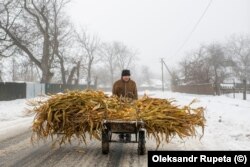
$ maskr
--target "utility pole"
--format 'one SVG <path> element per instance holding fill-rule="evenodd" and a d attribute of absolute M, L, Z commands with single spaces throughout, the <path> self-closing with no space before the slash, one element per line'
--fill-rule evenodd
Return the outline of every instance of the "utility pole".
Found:
<path fill-rule="evenodd" d="M 236 88 L 235 79 L 233 79 L 233 96 L 235 99 L 235 90 Z"/>
<path fill-rule="evenodd" d="M 166 64 L 164 60 L 162 60 L 163 64 L 167 70 L 173 80 L 173 74 L 172 73 Z"/>
<path fill-rule="evenodd" d="M 162 79 L 162 90 L 164 93 L 164 79 L 163 66 L 163 58 L 161 58 L 161 65 Z"/>
<path fill-rule="evenodd" d="M 163 59 L 162 57 L 161 59 L 161 66 L 162 70 L 161 68 L 162 72 L 162 91 L 164 91 L 164 75 L 163 68 L 165 67 L 167 71 L 170 75 L 171 77 L 172 82 L 175 78 L 173 74 L 170 70 L 167 65 Z"/>
<path fill-rule="evenodd" d="M 243 100 L 246 100 L 246 94 L 247 86 L 246 79 L 244 79 L 243 82 Z"/>

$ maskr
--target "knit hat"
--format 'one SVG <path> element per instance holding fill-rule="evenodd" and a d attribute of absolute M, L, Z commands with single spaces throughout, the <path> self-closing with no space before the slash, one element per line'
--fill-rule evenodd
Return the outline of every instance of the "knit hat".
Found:
<path fill-rule="evenodd" d="M 121 75 L 124 76 L 130 76 L 130 70 L 125 69 L 123 70 Z"/>

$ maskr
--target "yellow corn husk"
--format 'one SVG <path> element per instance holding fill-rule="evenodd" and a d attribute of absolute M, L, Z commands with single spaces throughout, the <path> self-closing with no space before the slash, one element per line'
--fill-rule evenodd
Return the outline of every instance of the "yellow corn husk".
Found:
<path fill-rule="evenodd" d="M 195 127 L 201 127 L 203 136 L 205 123 L 204 112 L 204 107 L 193 108 L 189 105 L 194 104 L 195 100 L 188 105 L 182 107 L 172 104 L 176 101 L 173 99 L 166 99 L 152 98 L 145 96 L 139 100 L 133 101 L 126 99 L 119 98 L 115 96 L 110 97 L 106 95 L 101 91 L 85 90 L 87 91 L 71 91 L 60 94 L 52 95 L 46 100 L 41 100 L 31 101 L 29 103 L 32 107 L 29 111 L 29 113 L 34 113 L 35 115 L 32 127 L 33 132 L 32 137 L 33 142 L 37 140 L 51 138 L 58 133 L 62 134 L 59 143 L 60 145 L 67 142 L 71 142 L 71 138 L 75 137 L 86 144 L 86 134 L 89 134 L 90 139 L 95 138 L 101 140 L 100 136 L 102 128 L 102 123 L 103 119 L 124 120 L 135 120 L 139 119 L 144 121 L 148 137 L 152 136 L 156 139 L 157 148 L 162 141 L 169 142 L 173 136 L 177 135 L 181 138 L 189 136 L 197 136 Z"/>

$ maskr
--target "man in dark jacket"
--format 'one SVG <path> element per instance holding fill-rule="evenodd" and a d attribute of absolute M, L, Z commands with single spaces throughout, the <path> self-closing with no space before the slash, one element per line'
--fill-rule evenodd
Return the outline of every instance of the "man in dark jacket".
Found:
<path fill-rule="evenodd" d="M 123 97 L 135 99 L 138 99 L 138 96 L 136 84 L 133 80 L 130 79 L 130 70 L 124 69 L 121 74 L 121 79 L 115 82 L 113 86 L 112 93 L 113 95 L 117 95 L 119 97 Z M 124 141 L 124 138 L 125 136 L 127 141 L 131 141 L 131 134 L 126 134 L 123 133 L 119 134 L 119 139 L 122 141 Z"/>
<path fill-rule="evenodd" d="M 123 70 L 121 75 L 121 79 L 115 82 L 113 86 L 113 90 L 112 91 L 113 95 L 117 95 L 119 97 L 125 97 L 134 99 L 138 99 L 137 89 L 136 84 L 133 80 L 130 79 L 130 71 L 126 69 L 124 70 Z"/>

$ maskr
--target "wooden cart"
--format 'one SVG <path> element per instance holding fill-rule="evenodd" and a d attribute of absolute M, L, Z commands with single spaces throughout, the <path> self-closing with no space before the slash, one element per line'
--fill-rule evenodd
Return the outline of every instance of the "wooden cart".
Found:
<path fill-rule="evenodd" d="M 138 154 L 140 155 L 144 155 L 146 151 L 145 143 L 146 143 L 145 139 L 146 131 L 144 127 L 144 123 L 142 120 L 138 121 L 134 121 L 114 120 L 110 120 L 104 119 L 106 120 L 103 120 L 102 139 L 102 153 L 104 154 L 108 154 L 109 152 L 109 143 L 113 142 L 126 143 L 138 143 Z M 124 133 L 129 134 L 135 134 L 135 139 L 134 141 L 128 140 L 122 140 L 124 141 L 118 140 L 114 140 L 112 139 L 112 135 L 113 133 L 120 134 Z"/>

